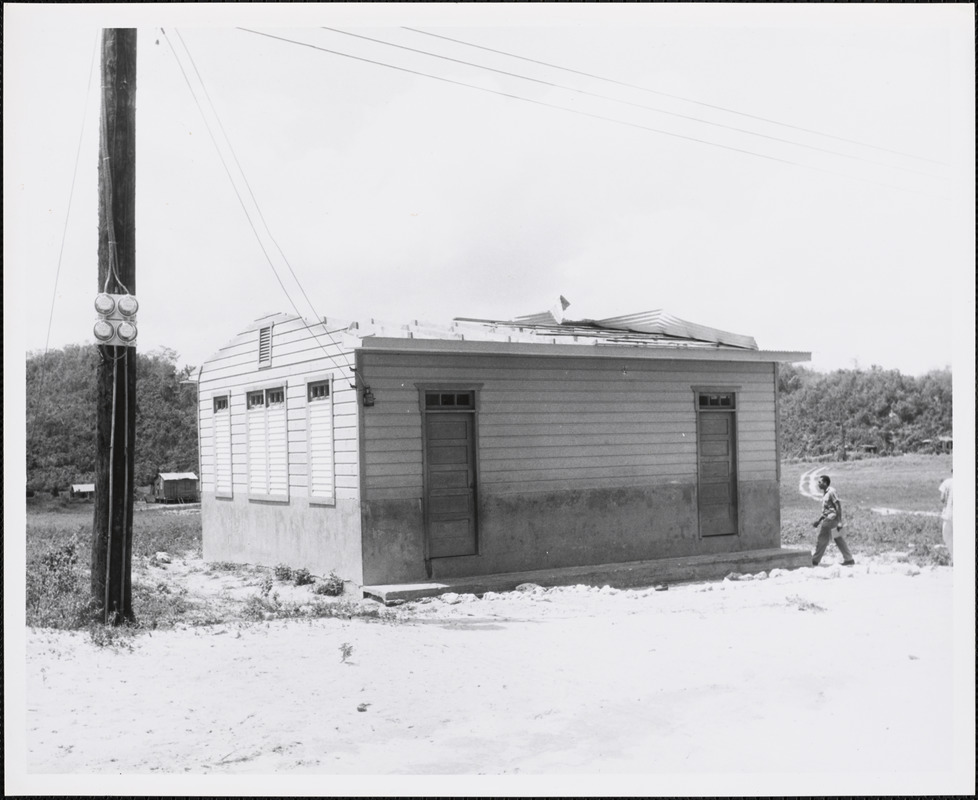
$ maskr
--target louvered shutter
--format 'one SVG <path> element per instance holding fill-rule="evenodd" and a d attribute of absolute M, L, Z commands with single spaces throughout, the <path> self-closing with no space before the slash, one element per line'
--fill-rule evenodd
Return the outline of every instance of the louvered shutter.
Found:
<path fill-rule="evenodd" d="M 228 398 L 216 398 L 213 420 L 214 464 L 214 484 L 215 494 L 220 497 L 231 497 L 233 492 L 232 481 L 231 436 L 231 416 Z"/>
<path fill-rule="evenodd" d="M 267 395 L 266 417 L 268 476 L 268 494 L 274 497 L 288 497 L 288 458 L 287 445 L 288 439 L 285 393 L 284 389 L 268 390 Z"/>
<path fill-rule="evenodd" d="M 249 494 L 256 495 L 268 495 L 267 470 L 266 419 L 263 392 L 255 392 L 248 395 L 248 408 L 246 414 L 247 421 L 248 453 L 248 486 Z"/>
<path fill-rule="evenodd" d="M 333 436 L 333 412 L 331 388 L 328 380 L 308 385 L 307 398 L 308 412 L 309 491 L 311 500 L 331 502 L 335 499 Z"/>

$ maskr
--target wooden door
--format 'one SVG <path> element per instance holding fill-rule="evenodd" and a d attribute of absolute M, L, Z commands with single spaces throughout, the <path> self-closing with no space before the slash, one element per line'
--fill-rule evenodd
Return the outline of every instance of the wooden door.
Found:
<path fill-rule="evenodd" d="M 474 418 L 471 412 L 439 412 L 427 414 L 425 422 L 425 514 L 428 558 L 473 555 L 477 553 L 476 529 L 476 499 L 474 437 Z"/>
<path fill-rule="evenodd" d="M 734 416 L 733 411 L 707 411 L 699 414 L 698 439 L 698 451 L 699 471 L 698 492 L 700 531 L 701 536 L 738 534 L 736 455 Z"/>

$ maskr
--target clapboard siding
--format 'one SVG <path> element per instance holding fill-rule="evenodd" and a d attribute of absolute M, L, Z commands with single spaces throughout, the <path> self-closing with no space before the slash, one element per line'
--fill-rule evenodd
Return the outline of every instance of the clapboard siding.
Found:
<path fill-rule="evenodd" d="M 312 325 L 312 331 L 301 321 L 293 319 L 273 323 L 271 367 L 258 369 L 258 330 L 267 323 L 259 323 L 237 337 L 203 365 L 199 383 L 201 483 L 203 492 L 214 491 L 215 452 L 213 424 L 213 396 L 229 394 L 231 479 L 234 496 L 248 495 L 250 483 L 264 485 L 256 474 L 249 475 L 249 430 L 246 407 L 247 391 L 280 387 L 285 389 L 285 418 L 269 431 L 270 441 L 267 456 L 254 449 L 251 453 L 266 458 L 276 487 L 281 489 L 286 480 L 290 500 L 308 498 L 310 447 L 307 416 L 307 381 L 330 378 L 333 426 L 333 463 L 322 468 L 332 469 L 336 497 L 350 499 L 359 498 L 358 411 L 356 392 L 351 386 L 353 352 L 340 346 L 343 334 L 334 330 L 326 333 L 322 325 Z"/>
<path fill-rule="evenodd" d="M 364 378 L 375 394 L 376 406 L 364 412 L 364 494 L 371 499 L 419 498 L 422 488 L 421 416 L 417 384 L 479 385 L 477 425 L 478 481 L 484 492 L 505 493 L 617 485 L 640 485 L 645 481 L 694 480 L 697 474 L 695 389 L 728 388 L 737 390 L 738 469 L 741 480 L 773 479 L 777 468 L 774 371 L 770 363 L 630 361 L 568 357 L 513 357 L 443 354 L 398 354 L 365 352 L 361 357 Z"/>

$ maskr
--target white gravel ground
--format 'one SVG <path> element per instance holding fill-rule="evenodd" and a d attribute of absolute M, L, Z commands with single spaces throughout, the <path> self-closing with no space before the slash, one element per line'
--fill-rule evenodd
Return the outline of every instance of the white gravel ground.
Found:
<path fill-rule="evenodd" d="M 387 621 L 352 619 L 279 620 L 159 631 L 133 639 L 133 649 L 95 647 L 86 632 L 27 631 L 25 776 L 48 786 L 96 786 L 98 794 L 140 775 L 145 792 L 367 794 L 438 793 L 443 781 L 376 783 L 381 776 L 455 776 L 500 794 L 609 793 L 705 793 L 829 792 L 835 781 L 852 794 L 867 785 L 884 794 L 915 786 L 925 793 L 950 792 L 954 725 L 951 568 L 917 568 L 898 554 L 863 561 L 851 570 L 836 565 L 670 587 L 668 591 L 567 587 L 485 595 L 452 595 L 400 606 Z M 185 577 L 200 591 L 227 599 L 236 590 L 227 574 L 204 578 L 191 562 Z"/>

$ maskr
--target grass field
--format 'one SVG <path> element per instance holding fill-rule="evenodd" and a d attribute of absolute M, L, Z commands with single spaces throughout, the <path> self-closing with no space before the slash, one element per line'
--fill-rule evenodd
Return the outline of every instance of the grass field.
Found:
<path fill-rule="evenodd" d="M 813 548 L 816 534 L 810 523 L 820 514 L 820 502 L 800 494 L 798 487 L 801 475 L 816 466 L 825 467 L 845 506 L 845 536 L 855 555 L 904 550 L 918 563 L 948 564 L 948 555 L 941 545 L 941 525 L 938 517 L 915 514 L 882 515 L 871 511 L 874 507 L 933 512 L 940 511 L 938 484 L 951 473 L 950 455 L 912 455 L 835 463 L 791 462 L 783 464 L 781 490 L 783 546 Z M 33 626 L 59 628 L 83 628 L 89 626 L 94 615 L 88 605 L 93 509 L 92 503 L 45 497 L 27 499 L 27 623 Z M 140 582 L 139 568 L 159 550 L 178 556 L 190 553 L 199 557 L 201 550 L 201 521 L 197 508 L 138 505 L 134 514 L 133 533 L 134 611 L 141 624 L 151 627 L 167 627 L 190 612 L 184 599 L 157 587 Z M 827 561 L 835 557 L 834 546 L 830 546 Z"/>
<path fill-rule="evenodd" d="M 941 509 L 938 487 L 943 480 L 951 475 L 951 456 L 914 454 L 897 457 L 865 459 L 845 462 L 791 462 L 782 464 L 781 495 L 782 517 L 782 543 L 786 546 L 804 546 L 814 548 L 815 532 L 810 523 L 820 515 L 820 502 L 799 493 L 799 481 L 802 475 L 817 466 L 830 476 L 843 504 L 845 538 L 858 560 L 858 554 L 896 550 L 912 553 L 915 560 L 928 563 L 947 564 L 949 559 L 942 547 L 940 518 L 916 513 L 878 514 L 872 508 L 898 509 L 902 511 L 939 513 Z M 830 545 L 826 558 L 834 558 L 834 546 Z"/>
<path fill-rule="evenodd" d="M 62 498 L 35 497 L 27 499 L 26 550 L 26 596 L 28 624 L 43 627 L 75 629 L 88 626 L 95 615 L 88 603 L 94 504 Z M 152 626 L 177 617 L 182 609 L 178 597 L 158 597 L 138 582 L 138 565 L 160 551 L 177 554 L 201 552 L 201 527 L 199 509 L 176 506 L 147 506 L 138 504 L 133 519 L 133 565 L 134 579 L 133 602 L 137 618 Z"/>

